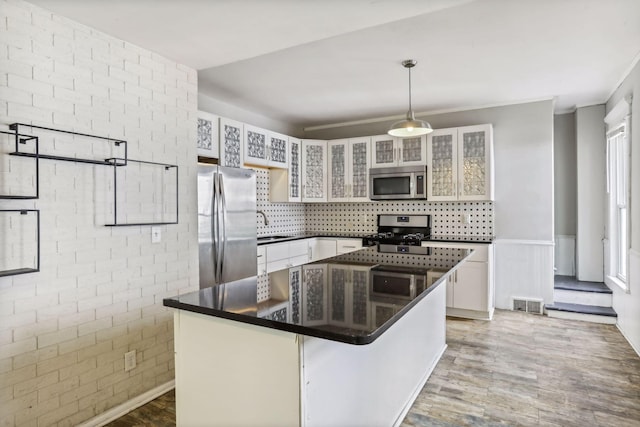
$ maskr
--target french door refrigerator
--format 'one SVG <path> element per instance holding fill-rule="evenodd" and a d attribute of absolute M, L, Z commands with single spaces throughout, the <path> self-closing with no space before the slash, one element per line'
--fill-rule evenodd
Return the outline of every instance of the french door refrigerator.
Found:
<path fill-rule="evenodd" d="M 198 201 L 199 272 L 201 289 L 257 275 L 256 200 L 256 174 L 254 170 L 223 167 L 217 165 L 199 164 L 197 185 Z"/>

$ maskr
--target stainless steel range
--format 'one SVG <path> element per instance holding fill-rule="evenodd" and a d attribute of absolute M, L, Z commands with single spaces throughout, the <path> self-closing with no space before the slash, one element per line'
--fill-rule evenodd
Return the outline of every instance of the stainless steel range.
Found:
<path fill-rule="evenodd" d="M 421 246 L 422 241 L 430 238 L 431 230 L 431 215 L 396 215 L 384 214 L 378 216 L 377 222 L 378 226 L 377 233 L 363 238 L 363 246 L 378 246 L 378 251 L 386 253 L 401 253 L 421 255 L 428 255 L 431 249 Z"/>

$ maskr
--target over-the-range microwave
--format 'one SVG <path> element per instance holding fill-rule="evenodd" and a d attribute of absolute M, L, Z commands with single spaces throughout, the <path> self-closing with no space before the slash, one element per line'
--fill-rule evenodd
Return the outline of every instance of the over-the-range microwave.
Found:
<path fill-rule="evenodd" d="M 427 182 L 426 166 L 417 165 L 419 166 L 407 166 L 380 168 L 373 168 L 369 169 L 369 198 L 372 200 L 390 200 L 413 199 L 427 199 L 427 193 L 426 180 Z"/>

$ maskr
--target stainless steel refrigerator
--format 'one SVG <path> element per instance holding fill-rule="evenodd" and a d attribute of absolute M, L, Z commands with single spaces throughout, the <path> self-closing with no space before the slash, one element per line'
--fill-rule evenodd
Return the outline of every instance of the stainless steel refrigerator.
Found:
<path fill-rule="evenodd" d="M 223 167 L 215 165 L 199 164 L 197 188 L 198 194 L 198 224 L 200 289 L 257 275 L 256 202 L 256 175 L 254 170 Z"/>

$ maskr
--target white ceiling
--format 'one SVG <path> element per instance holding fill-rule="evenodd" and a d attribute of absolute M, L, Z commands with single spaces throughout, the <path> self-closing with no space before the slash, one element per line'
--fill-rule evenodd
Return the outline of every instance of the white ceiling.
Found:
<path fill-rule="evenodd" d="M 29 0 L 35 4 L 199 70 L 199 91 L 223 102 L 291 124 L 309 126 L 404 114 L 408 106 L 407 72 L 399 63 L 408 57 L 419 61 L 412 71 L 413 105 L 416 112 L 442 111 L 555 98 L 557 112 L 604 102 L 640 55 L 640 0 L 233 0 Z"/>

